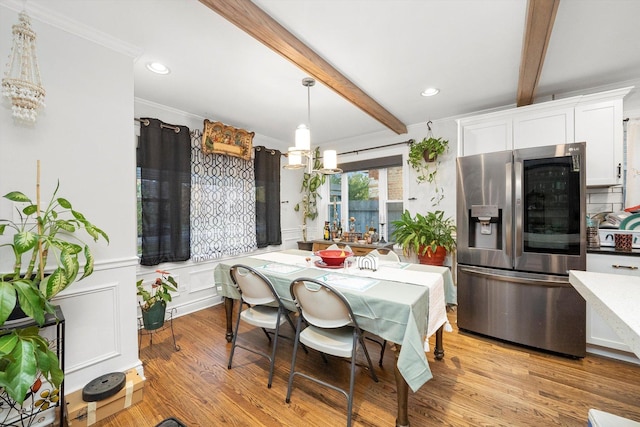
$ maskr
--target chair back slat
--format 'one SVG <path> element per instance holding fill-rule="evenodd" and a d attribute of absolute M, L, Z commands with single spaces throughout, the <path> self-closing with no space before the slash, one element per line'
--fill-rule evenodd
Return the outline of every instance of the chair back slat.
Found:
<path fill-rule="evenodd" d="M 354 317 L 351 309 L 345 297 L 338 291 L 325 283 L 312 279 L 301 278 L 293 281 L 290 287 L 291 294 L 304 319 L 309 323 L 320 328 L 337 328 L 349 325 L 354 325 Z"/>
<path fill-rule="evenodd" d="M 278 300 L 274 290 L 268 279 L 258 272 L 247 266 L 238 264 L 231 267 L 230 271 L 232 280 L 241 294 L 243 300 L 252 305 L 260 305 L 272 303 Z"/>

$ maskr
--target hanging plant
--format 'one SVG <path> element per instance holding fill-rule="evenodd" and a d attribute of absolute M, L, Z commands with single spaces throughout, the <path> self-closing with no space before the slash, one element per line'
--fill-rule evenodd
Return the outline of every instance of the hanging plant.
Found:
<path fill-rule="evenodd" d="M 303 241 L 307 242 L 307 219 L 314 220 L 318 217 L 318 208 L 317 204 L 318 200 L 322 198 L 319 193 L 320 188 L 325 182 L 327 176 L 316 171 L 322 167 L 320 160 L 320 152 L 319 147 L 316 147 L 313 153 L 313 168 L 311 173 L 304 171 L 301 189 L 303 195 L 302 200 L 294 206 L 294 211 L 298 212 L 302 211 L 303 216 L 302 221 L 302 227 Z"/>
<path fill-rule="evenodd" d="M 417 183 L 427 182 L 434 185 L 435 189 L 435 193 L 431 200 L 433 206 L 437 206 L 444 197 L 443 188 L 437 184 L 437 176 L 438 168 L 440 163 L 439 156 L 448 152 L 448 145 L 449 141 L 442 138 L 437 138 L 432 135 L 430 124 L 432 122 L 428 122 L 428 132 L 427 137 L 423 138 L 421 142 L 413 142 L 410 146 L 408 159 L 408 163 L 417 173 Z"/>

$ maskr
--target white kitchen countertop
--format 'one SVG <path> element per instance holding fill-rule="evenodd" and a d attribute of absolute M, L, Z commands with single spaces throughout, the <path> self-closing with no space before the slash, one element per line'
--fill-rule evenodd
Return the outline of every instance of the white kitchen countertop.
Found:
<path fill-rule="evenodd" d="M 640 355 L 640 277 L 636 276 L 610 274 L 572 270 L 570 270 L 569 281 L 574 287 L 591 306 L 603 318 L 639 358 Z"/>

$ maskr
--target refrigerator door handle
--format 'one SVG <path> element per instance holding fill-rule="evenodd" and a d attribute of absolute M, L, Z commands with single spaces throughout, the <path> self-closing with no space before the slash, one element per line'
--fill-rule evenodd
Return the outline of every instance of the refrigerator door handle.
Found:
<path fill-rule="evenodd" d="M 512 222 L 513 218 L 512 199 L 512 177 L 513 171 L 512 162 L 507 162 L 505 169 L 505 203 L 503 215 L 505 219 L 505 223 L 503 227 L 504 233 L 504 251 L 507 258 L 512 258 L 513 252 L 513 245 Z M 507 212 L 507 208 L 511 210 L 511 212 Z M 513 261 L 511 261 L 511 266 L 513 266 Z"/>
<path fill-rule="evenodd" d="M 523 165 L 522 161 L 514 161 L 514 188 L 513 219 L 515 223 L 514 232 L 514 261 L 518 259 L 522 255 L 523 237 L 523 203 L 522 196 L 523 174 Z"/>
<path fill-rule="evenodd" d="M 549 287 L 570 287 L 572 286 L 568 280 L 568 278 L 560 278 L 548 275 L 537 275 L 524 273 L 516 274 L 503 274 L 498 270 L 479 267 L 480 268 L 459 266 L 459 271 L 472 275 L 498 281 L 527 285 L 531 285 Z"/>

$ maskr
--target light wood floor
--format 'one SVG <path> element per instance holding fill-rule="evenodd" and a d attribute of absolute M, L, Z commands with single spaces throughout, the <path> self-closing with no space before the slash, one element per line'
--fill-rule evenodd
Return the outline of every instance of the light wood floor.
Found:
<path fill-rule="evenodd" d="M 640 421 L 640 367 L 590 355 L 580 361 L 530 350 L 459 332 L 455 325 L 455 311 L 448 314 L 455 332 L 444 334 L 445 359 L 436 362 L 430 352 L 428 358 L 434 377 L 417 392 L 409 394 L 409 418 L 412 426 L 586 426 L 588 408 L 596 408 Z M 341 426 L 346 424 L 346 404 L 344 396 L 297 377 L 290 405 L 284 402 L 292 348 L 291 340 L 281 340 L 272 389 L 267 389 L 268 361 L 238 348 L 231 371 L 226 368 L 230 346 L 224 338 L 224 309 L 221 305 L 173 320 L 180 351 L 174 351 L 168 329 L 155 335 L 153 345 L 149 347 L 149 337 L 144 337 L 140 354 L 147 380 L 142 402 L 101 422 L 97 426 L 131 427 L 151 427 L 168 417 L 176 417 L 189 426 Z M 395 426 L 396 400 L 392 351 L 387 351 L 382 369 L 375 367 L 381 382 L 375 383 L 363 368 L 357 372 L 353 426 Z M 319 354 L 299 352 L 299 365 L 344 386 L 348 383 L 348 364 L 333 358 L 325 366 Z M 240 338 L 268 347 L 262 331 L 242 328 Z M 368 347 L 374 359 L 379 353 L 379 349 L 372 343 Z M 283 333 L 293 336 L 286 325 Z"/>

